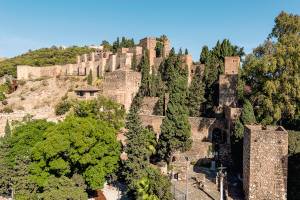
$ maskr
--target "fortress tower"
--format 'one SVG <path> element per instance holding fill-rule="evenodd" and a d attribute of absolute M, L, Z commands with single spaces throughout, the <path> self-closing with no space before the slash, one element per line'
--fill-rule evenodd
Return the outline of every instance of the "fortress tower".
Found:
<path fill-rule="evenodd" d="M 247 125 L 245 129 L 243 149 L 243 187 L 245 194 L 245 200 L 286 200 L 287 186 L 288 151 L 288 134 L 283 127 L 271 126 L 264 127 L 260 125 Z"/>
<path fill-rule="evenodd" d="M 240 59 L 237 55 L 236 57 L 225 57 L 225 65 L 224 74 L 220 75 L 219 80 L 219 106 L 223 107 L 226 106 L 232 106 L 237 104 L 237 90 L 238 76 L 238 72 L 240 64 Z"/>

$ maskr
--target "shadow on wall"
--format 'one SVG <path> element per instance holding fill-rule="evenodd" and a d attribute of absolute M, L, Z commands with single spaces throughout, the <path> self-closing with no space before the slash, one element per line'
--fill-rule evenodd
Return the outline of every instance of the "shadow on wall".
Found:
<path fill-rule="evenodd" d="M 300 198 L 300 189 L 299 191 L 300 185 L 300 153 L 295 153 L 297 154 L 290 155 L 288 158 L 288 182 L 287 186 L 288 192 L 287 194 L 288 200 L 299 200 Z"/>

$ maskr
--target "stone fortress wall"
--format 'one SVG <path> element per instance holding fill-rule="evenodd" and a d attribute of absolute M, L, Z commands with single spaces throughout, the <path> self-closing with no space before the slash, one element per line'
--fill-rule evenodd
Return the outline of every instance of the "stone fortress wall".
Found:
<path fill-rule="evenodd" d="M 141 60 L 144 48 L 149 51 L 149 62 L 151 66 L 151 72 L 159 67 L 164 58 L 168 56 L 170 49 L 170 44 L 168 40 L 164 42 L 163 57 L 156 57 L 155 47 L 157 42 L 156 38 L 148 37 L 141 40 L 138 46 L 131 48 L 121 48 L 115 53 L 104 51 L 103 48 L 97 48 L 94 53 L 78 56 L 76 64 L 59 65 L 46 67 L 18 66 L 17 71 L 18 79 L 34 79 L 44 77 L 69 76 L 86 76 L 91 70 L 93 77 L 103 77 L 103 95 L 112 99 L 124 105 L 125 109 L 129 110 L 132 100 L 139 89 L 141 78 L 140 72 L 132 71 L 131 68 L 133 56 L 135 57 L 138 65 Z M 244 190 L 246 195 L 246 199 L 286 199 L 287 149 L 288 145 L 286 132 L 280 128 L 263 130 L 264 129 L 247 126 L 245 134 L 244 145 Z M 219 109 L 223 112 L 225 117 L 220 119 L 210 118 L 189 118 L 193 143 L 192 148 L 180 156 L 187 156 L 193 161 L 204 159 L 209 157 L 214 134 L 222 134 L 223 142 L 219 146 L 219 155 L 227 161 L 230 159 L 230 139 L 235 121 L 239 116 L 242 110 L 237 105 L 237 88 L 238 72 L 240 65 L 240 57 L 226 57 L 224 74 L 219 76 Z M 151 97 L 145 97 L 142 106 L 140 116 L 142 122 L 144 126 L 151 126 L 159 139 L 160 127 L 164 116 L 158 116 L 152 115 L 155 104 L 159 98 Z M 190 83 L 198 65 L 203 73 L 205 66 L 193 63 L 191 55 L 183 55 L 182 58 L 188 68 L 189 74 L 189 83 Z"/>
<path fill-rule="evenodd" d="M 243 160 L 243 184 L 246 200 L 286 200 L 287 188 L 288 151 L 288 134 L 283 127 L 271 126 L 264 127 L 260 125 L 247 125 L 245 129 L 244 139 Z"/>

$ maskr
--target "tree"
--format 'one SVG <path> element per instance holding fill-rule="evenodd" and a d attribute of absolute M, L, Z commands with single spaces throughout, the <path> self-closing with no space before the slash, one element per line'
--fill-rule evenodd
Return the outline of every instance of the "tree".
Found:
<path fill-rule="evenodd" d="M 150 86 L 151 82 L 150 73 L 149 53 L 148 50 L 145 50 L 143 56 L 140 66 L 141 66 L 141 71 L 142 77 L 141 82 L 141 86 L 140 90 L 142 95 L 145 96 L 150 96 Z"/>
<path fill-rule="evenodd" d="M 242 122 L 246 125 L 247 124 L 251 124 L 256 123 L 256 119 L 254 113 L 252 105 L 249 100 L 245 100 L 244 105 L 243 103 L 243 108 L 242 112 L 241 117 L 240 116 Z"/>
<path fill-rule="evenodd" d="M 114 129 L 106 122 L 87 117 L 85 118 L 81 118 L 69 116 L 64 121 L 59 123 L 54 127 L 47 129 L 44 134 L 45 139 L 35 145 L 32 151 L 32 156 L 33 162 L 30 166 L 30 172 L 32 175 L 32 179 L 38 186 L 43 188 L 47 186 L 52 176 L 60 177 L 61 178 L 65 176 L 71 178 L 75 173 L 82 175 L 88 187 L 94 190 L 103 188 L 104 183 L 108 175 L 113 173 L 117 169 L 120 153 L 120 145 L 116 138 L 116 130 Z"/>
<path fill-rule="evenodd" d="M 168 104 L 166 112 L 166 116 L 163 120 L 161 127 L 161 132 L 158 147 L 158 155 L 163 159 L 169 161 L 175 151 L 185 151 L 189 149 L 191 145 L 190 132 L 190 125 L 188 121 L 188 110 L 186 106 L 187 88 L 187 77 L 185 71 L 182 67 L 181 59 L 177 57 L 175 62 L 173 66 L 169 66 L 169 81 L 168 88 L 169 86 L 170 95 Z"/>
<path fill-rule="evenodd" d="M 162 93 L 159 97 L 159 98 L 155 105 L 153 113 L 154 115 L 158 115 L 162 116 L 165 115 L 165 93 Z"/>
<path fill-rule="evenodd" d="M 104 50 L 107 51 L 112 51 L 113 49 L 112 45 L 107 41 L 105 40 L 103 40 L 101 44 L 102 45 Z"/>
<path fill-rule="evenodd" d="M 210 52 L 208 46 L 204 45 L 206 46 L 203 46 L 201 51 L 200 58 L 200 63 L 205 64 L 207 63 L 209 56 Z"/>
<path fill-rule="evenodd" d="M 92 72 L 91 68 L 87 77 L 87 81 L 88 85 L 92 85 L 93 81 Z"/>
<path fill-rule="evenodd" d="M 263 124 L 274 124 L 281 121 L 300 117 L 300 97 L 299 93 L 300 89 L 300 73 L 299 68 L 300 62 L 298 58 L 300 57 L 300 49 L 298 48 L 300 40 L 300 17 L 297 15 L 288 14 L 283 12 L 275 18 L 275 25 L 270 36 L 274 37 L 275 41 L 268 40 L 254 50 L 253 53 L 247 56 L 243 67 L 244 75 L 242 78 L 245 80 L 246 85 L 251 86 L 251 92 L 250 96 L 251 102 L 254 106 L 257 120 Z"/>
<path fill-rule="evenodd" d="M 188 55 L 189 53 L 187 47 L 185 50 L 185 55 Z"/>
<path fill-rule="evenodd" d="M 205 92 L 204 89 L 204 85 L 202 81 L 201 70 L 199 66 L 197 66 L 194 77 L 193 78 L 190 86 L 188 92 L 187 102 L 187 106 L 189 110 L 189 116 L 196 117 L 200 117 L 201 113 L 200 114 L 201 107 L 203 103 L 205 100 L 204 96 Z"/>
<path fill-rule="evenodd" d="M 16 198 L 29 199 L 37 192 L 37 186 L 32 182 L 30 178 L 28 166 L 31 162 L 31 159 L 30 159 L 32 147 L 39 142 L 43 140 L 43 134 L 45 130 L 49 128 L 54 126 L 54 124 L 43 120 L 36 120 L 20 124 L 13 129 L 11 136 L 1 139 L 0 146 L 1 151 L 0 152 L 0 195 L 10 195 L 13 189 Z"/>
<path fill-rule="evenodd" d="M 43 192 L 37 196 L 42 199 L 56 200 L 57 199 L 73 199 L 84 200 L 88 199 L 88 196 L 86 192 L 84 187 L 81 187 L 77 185 L 76 184 L 73 180 L 69 178 L 64 176 L 60 177 L 59 178 L 52 175 L 49 178 L 47 185 L 43 188 Z"/>
<path fill-rule="evenodd" d="M 214 107 L 218 106 L 218 79 L 220 74 L 223 74 L 224 70 L 224 61 L 226 56 L 243 56 L 244 54 L 243 48 L 237 46 L 232 44 L 228 39 L 224 39 L 222 42 L 218 41 L 214 47 L 207 53 L 209 47 L 204 46 L 201 53 L 200 60 L 201 63 L 205 64 L 204 76 L 205 90 L 206 106 L 205 104 L 206 110 L 206 114 L 212 113 Z"/>

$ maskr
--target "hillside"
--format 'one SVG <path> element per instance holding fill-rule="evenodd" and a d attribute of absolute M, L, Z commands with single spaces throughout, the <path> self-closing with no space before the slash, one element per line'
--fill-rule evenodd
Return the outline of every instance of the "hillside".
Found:
<path fill-rule="evenodd" d="M 93 50 L 86 47 L 81 47 L 73 46 L 68 48 L 62 49 L 64 48 L 58 48 L 54 46 L 55 47 L 48 48 L 44 48 L 32 51 L 30 51 L 24 54 L 8 59 L 1 61 L 0 59 L 0 77 L 1 77 L 6 74 L 12 75 L 16 78 L 16 65 L 20 65 L 43 66 L 59 64 L 63 64 L 74 63 L 76 62 L 76 56 L 82 54 L 91 52 Z"/>
<path fill-rule="evenodd" d="M 59 79 L 55 78 L 50 78 L 48 79 L 38 80 L 25 82 L 24 85 L 20 85 L 16 91 L 11 94 L 7 95 L 7 105 L 0 104 L 0 108 L 1 110 L 5 108 L 11 108 L 14 113 L 1 113 L 0 118 L 0 138 L 4 130 L 6 120 L 22 120 L 23 117 L 29 114 L 33 116 L 34 119 L 47 119 L 51 121 L 56 121 L 62 118 L 57 116 L 56 117 L 54 110 L 55 105 L 60 101 L 62 97 L 68 94 L 73 94 L 72 90 L 75 86 L 83 84 L 82 80 L 78 78 L 71 78 L 67 79 L 63 78 Z"/>

